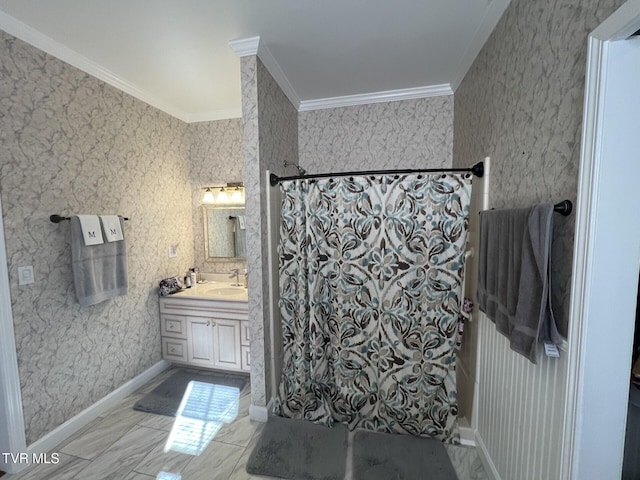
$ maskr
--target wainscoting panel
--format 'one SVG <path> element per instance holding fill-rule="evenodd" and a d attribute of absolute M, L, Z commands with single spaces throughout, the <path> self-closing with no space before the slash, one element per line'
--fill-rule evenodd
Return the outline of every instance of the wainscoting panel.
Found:
<path fill-rule="evenodd" d="M 534 480 L 560 478 L 560 459 L 562 444 L 562 427 L 567 363 L 563 352 L 562 358 L 549 358 L 542 356 L 537 365 L 533 365 L 524 357 L 510 350 L 507 339 L 496 331 L 494 325 L 482 312 L 478 319 L 482 348 L 480 352 L 480 378 L 479 387 L 478 444 L 490 468 L 497 477 L 503 479 Z"/>

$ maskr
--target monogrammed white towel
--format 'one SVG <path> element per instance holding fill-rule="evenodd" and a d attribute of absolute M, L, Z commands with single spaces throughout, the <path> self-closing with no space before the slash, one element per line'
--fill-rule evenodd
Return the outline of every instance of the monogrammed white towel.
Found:
<path fill-rule="evenodd" d="M 104 243 L 100 221 L 97 215 L 78 215 L 85 247 L 86 246 L 103 244 Z"/>
<path fill-rule="evenodd" d="M 105 237 L 107 242 L 122 241 L 124 238 L 119 217 L 115 215 L 104 215 L 100 217 L 104 230 Z"/>

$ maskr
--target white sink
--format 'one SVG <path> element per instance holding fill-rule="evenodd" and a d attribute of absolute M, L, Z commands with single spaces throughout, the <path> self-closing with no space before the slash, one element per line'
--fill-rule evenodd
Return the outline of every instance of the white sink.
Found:
<path fill-rule="evenodd" d="M 215 287 L 205 290 L 208 294 L 216 296 L 229 296 L 244 295 L 247 291 L 242 287 L 226 286 L 224 287 Z"/>

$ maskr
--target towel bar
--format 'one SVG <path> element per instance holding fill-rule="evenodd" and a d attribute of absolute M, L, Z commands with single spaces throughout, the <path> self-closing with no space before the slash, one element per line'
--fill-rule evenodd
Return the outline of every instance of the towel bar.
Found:
<path fill-rule="evenodd" d="M 64 217 L 57 214 L 54 214 L 49 217 L 49 218 L 52 223 L 59 223 L 66 220 L 70 220 L 71 217 Z M 121 217 L 126 221 L 130 219 L 126 217 Z"/>
<path fill-rule="evenodd" d="M 572 212 L 573 206 L 571 201 L 569 200 L 564 200 L 554 205 L 554 207 L 553 211 L 562 215 L 563 216 L 569 216 Z"/>

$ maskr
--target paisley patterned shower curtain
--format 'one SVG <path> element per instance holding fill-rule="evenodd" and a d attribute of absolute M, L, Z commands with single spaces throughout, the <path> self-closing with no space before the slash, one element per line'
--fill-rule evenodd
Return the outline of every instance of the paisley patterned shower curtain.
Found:
<path fill-rule="evenodd" d="M 455 338 L 460 308 L 471 184 L 471 174 L 407 174 L 345 177 L 330 179 L 284 181 L 281 186 L 283 192 L 281 238 L 279 248 L 280 304 L 284 348 L 283 371 L 276 402 L 276 413 L 284 417 L 301 418 L 328 425 L 338 421 L 354 428 L 429 436 L 448 442 L 457 442 L 455 371 Z"/>

